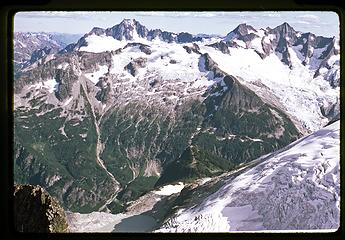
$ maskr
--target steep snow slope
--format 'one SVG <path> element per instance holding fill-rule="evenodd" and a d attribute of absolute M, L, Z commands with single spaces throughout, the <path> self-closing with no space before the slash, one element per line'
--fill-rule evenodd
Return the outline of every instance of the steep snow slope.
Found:
<path fill-rule="evenodd" d="M 340 122 L 338 121 L 310 135 L 291 144 L 278 152 L 271 154 L 267 160 L 240 175 L 227 183 L 216 192 L 208 197 L 200 204 L 194 207 L 180 211 L 166 222 L 158 231 L 165 232 L 176 232 L 251 231 L 274 230 L 309 230 L 324 229 L 335 230 L 339 227 L 340 217 L 340 166 L 339 162 L 340 146 L 339 136 Z"/>

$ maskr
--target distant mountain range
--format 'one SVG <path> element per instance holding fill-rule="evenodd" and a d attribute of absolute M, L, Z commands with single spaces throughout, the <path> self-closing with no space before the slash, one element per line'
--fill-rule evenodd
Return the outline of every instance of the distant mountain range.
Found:
<path fill-rule="evenodd" d="M 57 52 L 69 44 L 75 42 L 82 36 L 79 34 L 51 33 L 47 33 L 41 32 L 37 33 L 33 32 L 15 32 L 13 37 L 14 39 L 14 62 L 15 72 L 17 69 L 21 69 L 30 65 L 49 54 L 55 53 Z"/>

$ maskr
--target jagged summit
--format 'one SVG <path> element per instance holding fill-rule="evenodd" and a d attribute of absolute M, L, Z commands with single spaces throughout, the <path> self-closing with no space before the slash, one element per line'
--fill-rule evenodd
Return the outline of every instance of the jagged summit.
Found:
<path fill-rule="evenodd" d="M 124 19 L 121 23 L 114 26 L 105 30 L 107 36 L 111 36 L 118 40 L 132 40 L 138 38 L 138 37 L 145 38 L 147 37 L 148 29 L 144 26 L 134 19 Z"/>
<path fill-rule="evenodd" d="M 280 35 L 284 36 L 284 37 L 288 36 L 291 37 L 291 36 L 296 34 L 297 32 L 297 30 L 296 32 L 292 26 L 291 26 L 286 22 L 284 22 L 284 23 L 278 26 L 271 30 L 271 32 L 278 33 Z"/>
<path fill-rule="evenodd" d="M 115 25 L 112 27 L 105 29 L 99 27 L 95 27 L 88 33 L 83 37 L 86 37 L 91 35 L 95 35 L 99 36 L 103 35 L 110 36 L 117 40 L 133 40 L 139 38 L 137 37 L 146 38 L 148 33 L 148 29 L 139 22 L 134 19 L 123 19 L 119 24 Z"/>
<path fill-rule="evenodd" d="M 123 19 L 120 24 L 129 25 L 133 26 L 134 25 L 137 23 L 140 23 L 134 19 Z"/>
<path fill-rule="evenodd" d="M 256 31 L 252 26 L 245 23 L 241 23 L 243 24 L 240 24 L 232 31 L 240 33 L 242 35 L 244 35 L 250 33 L 250 31 L 252 31 L 256 32 Z"/>
<path fill-rule="evenodd" d="M 150 41 L 154 39 L 158 39 L 162 41 L 170 43 L 174 42 L 179 43 L 188 43 L 193 42 L 200 41 L 205 37 L 197 36 L 193 35 L 187 32 L 182 32 L 178 33 L 164 31 L 160 29 L 156 29 L 150 30 L 143 25 L 138 21 L 134 19 L 123 19 L 120 23 L 109 28 L 105 29 L 99 27 L 95 27 L 88 33 L 78 40 L 77 44 L 71 44 L 61 51 L 61 53 L 68 52 L 75 50 L 79 50 L 83 47 L 87 47 L 89 44 L 89 42 L 96 42 L 101 39 L 97 37 L 111 37 L 115 40 L 122 41 L 137 41 L 146 40 Z M 210 38 L 208 36 L 204 38 Z M 102 44 L 96 44 L 99 46 Z M 114 43 L 112 46 L 114 47 Z"/>
<path fill-rule="evenodd" d="M 254 27 L 245 23 L 240 23 L 235 29 L 228 33 L 224 39 L 225 41 L 229 41 L 235 38 L 242 38 L 247 35 L 253 33 L 257 32 Z"/>

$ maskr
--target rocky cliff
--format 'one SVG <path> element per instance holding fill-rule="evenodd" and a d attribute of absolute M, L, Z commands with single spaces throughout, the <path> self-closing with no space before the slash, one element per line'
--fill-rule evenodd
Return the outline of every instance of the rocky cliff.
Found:
<path fill-rule="evenodd" d="M 14 221 L 15 229 L 20 232 L 35 232 L 45 233 L 68 232 L 68 226 L 64 210 L 62 208 L 56 199 L 50 196 L 43 188 L 39 186 L 27 185 L 15 185 L 14 190 Z"/>

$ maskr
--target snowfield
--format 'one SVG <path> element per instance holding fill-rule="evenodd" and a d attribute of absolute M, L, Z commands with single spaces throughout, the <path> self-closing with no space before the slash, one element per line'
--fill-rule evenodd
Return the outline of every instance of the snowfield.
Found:
<path fill-rule="evenodd" d="M 126 41 L 121 41 L 117 40 L 110 36 L 98 36 L 94 34 L 91 35 L 85 38 L 87 45 L 80 48 L 79 51 L 83 51 L 99 53 L 100 52 L 116 50 L 125 46 L 126 45 Z"/>
<path fill-rule="evenodd" d="M 334 231 L 340 226 L 340 143 L 339 136 L 340 122 L 338 121 L 316 132 L 293 143 L 281 150 L 272 154 L 263 162 L 226 183 L 220 190 L 206 198 L 200 205 L 181 211 L 169 220 L 157 231 L 162 232 L 204 232 L 253 231 L 280 230 L 316 230 L 320 229 Z"/>
<path fill-rule="evenodd" d="M 95 84 L 97 84 L 99 80 L 100 76 L 101 77 L 108 72 L 108 67 L 106 66 L 98 66 L 99 68 L 99 70 L 95 72 L 91 73 L 86 73 L 85 76 L 89 79 Z"/>

